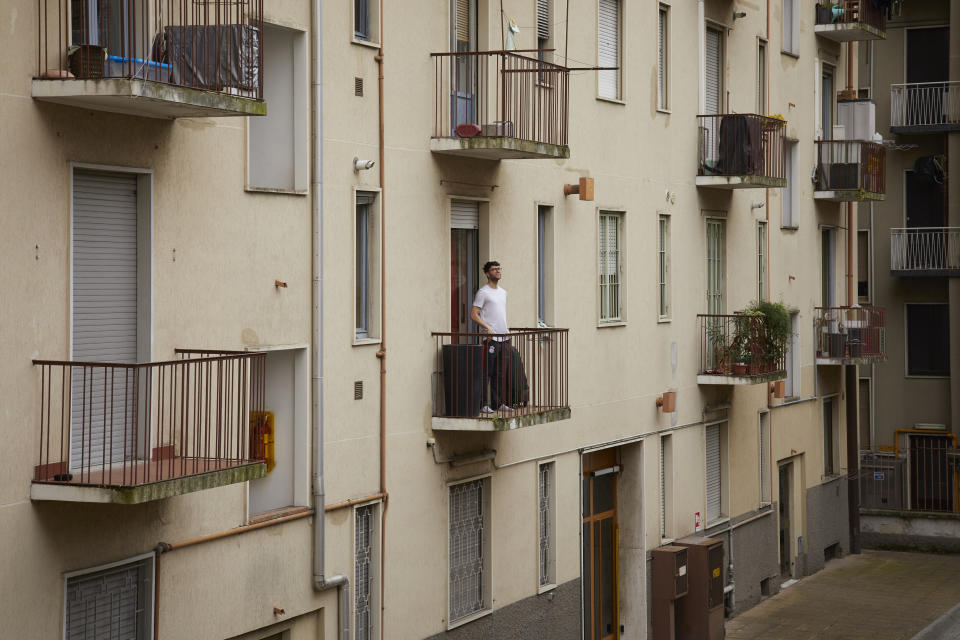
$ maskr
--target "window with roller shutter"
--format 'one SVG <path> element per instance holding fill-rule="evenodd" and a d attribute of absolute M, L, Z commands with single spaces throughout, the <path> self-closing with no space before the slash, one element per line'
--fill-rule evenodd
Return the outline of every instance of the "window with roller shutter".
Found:
<path fill-rule="evenodd" d="M 705 115 L 713 115 L 721 113 L 722 101 L 722 59 L 723 51 L 722 32 L 718 29 L 707 26 L 705 38 Z"/>
<path fill-rule="evenodd" d="M 706 465 L 705 473 L 706 481 L 706 523 L 709 524 L 723 517 L 723 449 L 724 429 L 725 423 L 718 423 L 707 426 L 705 431 Z"/>
<path fill-rule="evenodd" d="M 598 31 L 598 66 L 605 67 L 619 67 L 615 70 L 598 71 L 598 94 L 601 98 L 614 99 L 621 99 L 621 75 L 620 71 L 621 47 L 621 30 L 622 8 L 620 0 L 599 0 Z"/>
<path fill-rule="evenodd" d="M 115 638 L 125 640 L 149 640 L 152 636 L 152 610 L 154 583 L 153 558 L 152 554 L 136 561 L 66 576 L 65 593 L 64 640 L 94 640 L 102 638 Z"/>

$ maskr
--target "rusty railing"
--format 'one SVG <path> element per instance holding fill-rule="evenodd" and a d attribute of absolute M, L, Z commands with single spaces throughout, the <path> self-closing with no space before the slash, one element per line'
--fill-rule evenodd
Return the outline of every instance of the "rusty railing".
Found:
<path fill-rule="evenodd" d="M 821 4 L 816 4 L 816 25 L 823 25 L 835 24 L 840 25 L 853 25 L 864 24 L 881 31 L 886 31 L 886 14 L 884 10 L 874 6 L 872 0 L 836 0 L 831 4 L 836 6 L 836 11 L 830 7 L 825 7 Z"/>
<path fill-rule="evenodd" d="M 891 90 L 890 123 L 891 129 L 914 127 L 945 130 L 960 128 L 960 82 L 956 81 L 913 83 L 891 84 Z"/>
<path fill-rule="evenodd" d="M 815 341 L 818 358 L 885 358 L 885 311 L 883 307 L 863 306 L 853 307 L 815 307 Z"/>
<path fill-rule="evenodd" d="M 569 101 L 569 70 L 565 67 L 508 51 L 431 53 L 435 65 L 434 138 L 462 137 L 503 137 L 556 145 L 568 145 Z"/>
<path fill-rule="evenodd" d="M 262 61 L 262 30 L 263 0 L 144 0 L 135 2 L 118 0 L 37 0 L 38 39 L 37 54 L 37 78 L 57 79 L 133 78 L 257 99 L 263 98 Z"/>
<path fill-rule="evenodd" d="M 122 363 L 33 360 L 41 374 L 39 456 L 33 480 L 100 486 L 136 486 L 245 465 L 263 458 L 262 448 L 251 438 L 264 423 L 265 353 L 177 350 L 181 359 L 137 364 Z"/>
<path fill-rule="evenodd" d="M 742 376 L 763 375 L 785 371 L 786 343 L 774 338 L 768 330 L 766 319 L 762 314 L 715 315 L 701 314 L 697 315 L 700 338 L 700 373 L 709 375 Z"/>
<path fill-rule="evenodd" d="M 886 149 L 879 143 L 849 140 L 815 140 L 817 147 L 816 191 L 860 191 L 878 194 L 885 194 L 885 171 Z"/>
<path fill-rule="evenodd" d="M 784 133 L 786 124 L 782 119 L 752 114 L 698 115 L 699 163 L 697 176 L 755 176 L 776 179 L 785 179 Z"/>
<path fill-rule="evenodd" d="M 895 511 L 912 511 L 942 513 L 960 513 L 958 502 L 958 471 L 960 467 L 960 453 L 950 439 L 935 435 L 911 435 L 908 446 L 895 452 L 860 451 L 860 496 L 862 508 Z"/>
<path fill-rule="evenodd" d="M 950 272 L 960 272 L 960 227 L 911 227 L 890 229 L 891 251 L 891 271 L 935 272 L 939 271 Z"/>
<path fill-rule="evenodd" d="M 435 366 L 433 392 L 433 417 L 511 417 L 539 413 L 568 407 L 568 329 L 546 328 L 521 328 L 505 334 L 453 333 L 432 332 L 435 343 Z"/>

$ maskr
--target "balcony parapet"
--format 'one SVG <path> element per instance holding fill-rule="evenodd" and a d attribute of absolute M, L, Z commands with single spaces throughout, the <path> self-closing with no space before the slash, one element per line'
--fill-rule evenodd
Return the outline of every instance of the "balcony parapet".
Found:
<path fill-rule="evenodd" d="M 891 85 L 890 120 L 890 132 L 898 134 L 938 133 L 960 130 L 960 80 L 947 82 L 905 83 Z"/>
<path fill-rule="evenodd" d="M 749 313 L 739 313 L 731 315 L 701 314 L 697 316 L 700 339 L 700 366 L 697 383 L 703 385 L 749 385 L 778 380 L 786 378 L 785 355 L 786 345 L 774 337 L 768 327 L 766 317 L 761 314 Z"/>
<path fill-rule="evenodd" d="M 435 344 L 435 370 L 433 376 L 433 411 L 432 426 L 434 430 L 467 431 L 506 431 L 570 418 L 571 413 L 568 397 L 568 329 L 547 328 L 512 329 L 506 334 L 432 333 Z"/>
<path fill-rule="evenodd" d="M 480 52 L 448 52 L 431 54 L 435 65 L 434 130 L 430 143 L 431 152 L 491 160 L 534 158 L 569 158 L 568 134 L 569 124 L 569 68 L 522 55 L 516 51 L 484 51 Z"/>
<path fill-rule="evenodd" d="M 880 143 L 852 140 L 819 140 L 815 142 L 817 149 L 817 164 L 815 178 L 815 199 L 836 202 L 880 201 L 885 200 L 885 170 L 886 148 Z"/>
<path fill-rule="evenodd" d="M 816 364 L 821 365 L 837 365 L 848 364 L 866 365 L 886 360 L 885 325 L 885 311 L 882 307 L 864 306 L 850 307 L 816 307 L 814 324 L 816 351 Z"/>
<path fill-rule="evenodd" d="M 891 249 L 890 266 L 891 276 L 947 277 L 960 277 L 960 227 L 912 227 L 908 228 L 891 228 L 890 245 Z"/>
<path fill-rule="evenodd" d="M 871 0 L 836 0 L 826 5 L 818 3 L 815 8 L 815 34 L 837 42 L 866 41 L 886 38 L 886 16 L 884 10 L 875 6 Z"/>
<path fill-rule="evenodd" d="M 698 170 L 696 180 L 697 186 L 727 189 L 756 188 L 781 188 L 787 185 L 784 152 L 784 135 L 786 124 L 782 119 L 752 114 L 698 115 Z"/>

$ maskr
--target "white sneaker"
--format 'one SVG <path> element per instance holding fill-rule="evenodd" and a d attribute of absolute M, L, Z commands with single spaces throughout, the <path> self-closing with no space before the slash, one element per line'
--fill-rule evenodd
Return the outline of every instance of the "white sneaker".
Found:
<path fill-rule="evenodd" d="M 514 410 L 513 407 L 511 407 L 505 404 L 502 404 L 499 408 L 500 413 L 501 412 L 510 412 Z"/>
<path fill-rule="evenodd" d="M 481 410 L 481 413 L 487 414 L 491 414 L 496 412 L 488 405 L 484 405 Z"/>

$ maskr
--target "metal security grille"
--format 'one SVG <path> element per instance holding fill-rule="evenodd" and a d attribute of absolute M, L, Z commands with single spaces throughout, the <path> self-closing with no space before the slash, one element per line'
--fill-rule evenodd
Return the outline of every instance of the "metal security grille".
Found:
<path fill-rule="evenodd" d="M 485 549 L 483 479 L 450 487 L 450 530 L 449 553 L 450 574 L 449 579 L 450 622 L 454 622 L 485 608 Z"/>
<path fill-rule="evenodd" d="M 552 583 L 552 531 L 551 522 L 553 509 L 552 500 L 553 470 L 553 463 L 547 463 L 540 466 L 539 471 L 539 563 L 540 567 L 539 584 L 543 586 Z"/>
<path fill-rule="evenodd" d="M 668 317 L 670 313 L 669 302 L 669 289 L 668 284 L 669 272 L 669 268 L 667 251 L 669 239 L 669 217 L 664 215 L 660 215 L 658 221 L 658 291 L 659 315 L 662 319 Z"/>
<path fill-rule="evenodd" d="M 668 440 L 669 436 L 665 436 L 660 439 L 660 463 L 659 467 L 660 477 L 660 510 L 661 538 L 667 538 L 666 508 L 666 458 L 668 450 Z"/>
<path fill-rule="evenodd" d="M 757 300 L 766 300 L 767 282 L 767 260 L 766 256 L 767 238 L 767 225 L 765 221 L 758 221 L 757 226 Z"/>
<path fill-rule="evenodd" d="M 667 29 L 668 11 L 667 7 L 661 5 L 659 9 L 658 26 L 658 94 L 657 98 L 658 102 L 657 107 L 664 110 L 668 107 L 667 92 L 667 72 L 666 68 L 667 62 Z"/>
<path fill-rule="evenodd" d="M 600 298 L 600 320 L 619 320 L 621 311 L 620 304 L 620 230 L 621 216 L 617 214 L 601 214 L 599 229 L 599 276 Z"/>
<path fill-rule="evenodd" d="M 374 529 L 376 510 L 376 505 L 366 505 L 356 509 L 355 538 L 355 640 L 369 640 L 373 637 L 372 626 L 372 610 L 371 603 L 373 576 Z"/>
<path fill-rule="evenodd" d="M 715 424 L 706 427 L 706 518 L 708 524 L 721 516 L 721 448 L 720 444 L 721 436 L 721 424 Z"/>
<path fill-rule="evenodd" d="M 141 561 L 67 579 L 65 640 L 142 640 L 148 637 L 149 617 L 146 608 L 151 601 L 152 566 L 149 558 Z"/>

